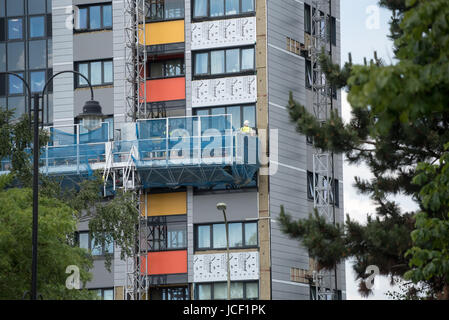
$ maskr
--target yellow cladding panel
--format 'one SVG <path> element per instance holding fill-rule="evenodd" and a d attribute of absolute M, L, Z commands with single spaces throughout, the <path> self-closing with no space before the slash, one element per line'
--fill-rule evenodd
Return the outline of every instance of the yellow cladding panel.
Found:
<path fill-rule="evenodd" d="M 174 43 L 181 43 L 185 41 L 184 32 L 184 20 L 177 20 L 175 21 L 160 22 L 154 23 L 149 23 L 145 25 L 145 33 L 146 45 L 156 45 Z"/>
<path fill-rule="evenodd" d="M 141 200 L 142 216 L 146 214 L 149 216 L 153 216 L 174 215 L 186 214 L 187 209 L 187 205 L 186 192 L 179 192 L 177 193 L 151 194 L 144 195 Z M 145 208 L 147 209 L 145 214 Z"/>

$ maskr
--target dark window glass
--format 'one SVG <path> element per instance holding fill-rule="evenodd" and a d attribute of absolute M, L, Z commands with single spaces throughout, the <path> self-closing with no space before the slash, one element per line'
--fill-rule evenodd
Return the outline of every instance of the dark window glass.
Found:
<path fill-rule="evenodd" d="M 311 62 L 310 60 L 306 60 L 305 63 L 305 74 L 306 88 L 311 88 L 312 84 L 312 69 Z"/>
<path fill-rule="evenodd" d="M 106 83 L 113 83 L 113 65 L 112 61 L 105 61 L 103 65 L 104 71 L 103 77 L 104 76 L 103 82 Z"/>
<path fill-rule="evenodd" d="M 13 43 L 8 43 L 7 49 L 8 57 L 8 69 L 9 71 L 16 70 L 23 70 L 24 68 L 24 43 L 22 42 L 11 42 Z"/>
<path fill-rule="evenodd" d="M 229 226 L 229 243 L 230 247 L 239 247 L 243 246 L 243 240 L 242 236 L 243 234 L 242 227 L 242 223 L 230 223 Z"/>
<path fill-rule="evenodd" d="M 208 72 L 208 53 L 199 53 L 195 55 L 195 73 L 196 75 L 207 74 Z"/>
<path fill-rule="evenodd" d="M 331 34 L 330 36 L 332 45 L 336 46 L 337 39 L 336 38 L 336 18 L 332 16 L 330 21 L 331 21 L 330 25 L 331 31 L 330 29 Z"/>
<path fill-rule="evenodd" d="M 50 13 L 52 12 L 52 0 L 47 0 L 47 12 Z"/>
<path fill-rule="evenodd" d="M 254 68 L 254 48 L 251 48 L 247 49 L 242 49 L 242 70 L 253 70 Z"/>
<path fill-rule="evenodd" d="M 163 0 L 149 0 L 149 8 L 147 16 L 148 18 L 156 20 L 163 19 L 164 15 L 164 9 Z"/>
<path fill-rule="evenodd" d="M 93 62 L 91 63 L 90 64 L 90 77 L 91 85 L 98 85 L 102 84 L 102 62 Z"/>
<path fill-rule="evenodd" d="M 7 74 L 3 73 L 0 73 L 0 96 L 4 97 L 5 95 L 6 97 L 6 90 Z M 6 101 L 5 104 L 1 106 L 6 106 Z"/>
<path fill-rule="evenodd" d="M 242 13 L 248 12 L 252 12 L 255 11 L 254 8 L 254 0 L 241 0 L 242 2 Z"/>
<path fill-rule="evenodd" d="M 210 0 L 210 17 L 223 16 L 224 14 L 224 0 Z"/>
<path fill-rule="evenodd" d="M 224 63 L 225 58 L 223 49 L 218 51 L 212 51 L 211 54 L 211 74 L 223 74 L 225 71 L 225 61 Z"/>
<path fill-rule="evenodd" d="M 165 9 L 164 7 L 165 19 L 170 19 L 183 18 L 184 16 L 184 1 L 180 0 L 165 0 L 164 3 Z"/>
<path fill-rule="evenodd" d="M 213 247 L 214 249 L 221 248 L 226 248 L 226 239 L 225 224 L 214 224 L 213 227 Z"/>
<path fill-rule="evenodd" d="M 305 4 L 304 5 L 304 31 L 307 33 L 311 34 L 311 9 L 309 5 Z"/>
<path fill-rule="evenodd" d="M 0 0 L 0 17 L 4 17 L 5 15 L 5 0 Z"/>
<path fill-rule="evenodd" d="M 150 77 L 153 78 L 159 78 L 163 77 L 164 73 L 164 63 L 162 62 L 155 62 L 150 64 Z"/>
<path fill-rule="evenodd" d="M 8 88 L 9 86 L 8 94 L 11 95 L 19 94 L 23 94 L 23 85 L 24 87 L 23 81 L 19 78 L 13 75 L 9 75 L 9 79 Z M 17 73 L 18 75 L 23 77 L 23 73 Z"/>
<path fill-rule="evenodd" d="M 198 299 L 201 300 L 211 300 L 212 298 L 212 291 L 211 284 L 199 284 L 198 287 Z"/>
<path fill-rule="evenodd" d="M 46 16 L 47 30 L 47 35 L 48 37 L 52 37 L 52 16 L 51 14 L 47 14 Z"/>
<path fill-rule="evenodd" d="M 249 282 L 251 283 L 246 283 L 246 299 L 251 300 L 257 300 L 259 296 L 258 291 L 258 283 L 256 282 Z"/>
<path fill-rule="evenodd" d="M 15 18 L 13 19 L 9 19 L 8 22 L 8 38 L 9 40 L 22 39 L 23 37 L 23 20 L 20 18 Z"/>
<path fill-rule="evenodd" d="M 53 65 L 53 61 L 52 44 L 52 40 L 50 39 L 48 39 L 48 66 L 52 66 Z"/>
<path fill-rule="evenodd" d="M 226 72 L 229 73 L 239 72 L 240 70 L 240 50 L 238 49 L 229 49 L 231 50 L 226 50 Z"/>
<path fill-rule="evenodd" d="M 91 6 L 89 9 L 90 29 L 100 29 L 101 27 L 101 6 Z"/>
<path fill-rule="evenodd" d="M 178 76 L 183 75 L 183 61 L 179 59 L 175 59 L 177 60 L 170 60 L 165 63 L 165 76 L 168 77 Z"/>
<path fill-rule="evenodd" d="M 232 126 L 233 130 L 238 130 L 242 127 L 241 118 L 241 107 L 237 106 L 233 107 L 228 107 L 227 110 L 226 114 L 231 114 L 232 118 Z"/>
<path fill-rule="evenodd" d="M 10 110 L 14 109 L 14 119 L 17 119 L 21 117 L 25 112 L 25 97 L 23 96 L 17 96 L 13 97 L 9 97 L 8 100 L 8 109 Z"/>
<path fill-rule="evenodd" d="M 84 249 L 89 250 L 89 236 L 87 232 L 81 232 L 83 233 L 79 233 L 79 247 Z"/>
<path fill-rule="evenodd" d="M 112 6 L 110 5 L 105 5 L 107 6 L 103 6 L 103 27 L 108 28 L 108 27 L 112 27 Z"/>
<path fill-rule="evenodd" d="M 4 18 L 0 18 L 0 40 L 1 42 L 6 40 L 6 19 Z"/>
<path fill-rule="evenodd" d="M 28 0 L 28 14 L 38 14 L 45 13 L 46 9 L 46 0 Z"/>
<path fill-rule="evenodd" d="M 254 128 L 256 123 L 255 106 L 244 106 L 243 109 L 243 119 L 241 120 L 245 121 L 248 120 L 249 122 L 249 127 L 250 127 Z"/>
<path fill-rule="evenodd" d="M 45 33 L 45 21 L 44 16 L 39 16 L 37 17 L 30 17 L 30 37 L 43 37 Z"/>
<path fill-rule="evenodd" d="M 244 295 L 243 284 L 242 282 L 233 282 L 235 283 L 231 283 L 230 291 L 231 299 L 239 299 L 239 300 L 243 299 Z"/>
<path fill-rule="evenodd" d="M 78 72 L 79 72 L 87 78 L 89 78 L 89 63 L 80 63 L 78 66 Z M 87 85 L 88 83 L 83 77 L 79 77 L 79 82 L 77 83 L 81 86 Z"/>
<path fill-rule="evenodd" d="M 7 0 L 7 15 L 10 16 L 19 16 L 24 14 L 24 9 L 23 0 Z"/>
<path fill-rule="evenodd" d="M 78 29 L 87 29 L 88 27 L 88 8 L 80 8 L 78 11 Z"/>
<path fill-rule="evenodd" d="M 4 43 L 0 43 L 0 72 L 6 71 L 6 44 Z"/>
<path fill-rule="evenodd" d="M 257 223 L 253 222 L 255 223 L 245 223 L 244 227 L 245 229 L 245 246 L 253 246 L 257 245 Z"/>
<path fill-rule="evenodd" d="M 31 72 L 30 76 L 31 84 L 31 88 L 32 92 L 41 92 L 43 89 L 45 82 L 45 71 L 40 71 L 36 72 Z"/>
<path fill-rule="evenodd" d="M 206 226 L 198 226 L 198 230 L 197 228 L 198 234 L 198 248 L 210 248 L 210 226 L 208 225 L 204 225 Z"/>
<path fill-rule="evenodd" d="M 226 0 L 226 15 L 234 15 L 239 14 L 239 0 Z"/>
<path fill-rule="evenodd" d="M 195 0 L 194 5 L 194 12 L 193 16 L 196 17 L 206 17 L 208 14 L 207 9 L 208 11 L 208 0 Z"/>

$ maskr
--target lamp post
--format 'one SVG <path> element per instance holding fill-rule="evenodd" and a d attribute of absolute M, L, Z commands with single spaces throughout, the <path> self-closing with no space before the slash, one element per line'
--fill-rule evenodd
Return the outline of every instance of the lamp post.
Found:
<path fill-rule="evenodd" d="M 38 249 L 38 188 L 39 180 L 38 176 L 39 172 L 39 112 L 42 111 L 42 127 L 44 123 L 44 97 L 47 87 L 56 76 L 65 73 L 72 73 L 82 77 L 86 80 L 90 88 L 91 94 L 91 100 L 86 102 L 83 108 L 83 114 L 79 115 L 81 119 L 88 119 L 90 128 L 92 128 L 99 123 L 101 124 L 102 115 L 101 111 L 101 107 L 97 101 L 94 101 L 94 96 L 93 89 L 89 80 L 82 74 L 76 71 L 70 70 L 66 70 L 57 73 L 50 77 L 44 86 L 40 97 L 39 93 L 34 93 L 33 122 L 33 188 L 32 239 L 32 261 L 31 300 L 37 300 L 37 261 L 38 257 L 37 253 Z M 29 85 L 23 77 L 11 72 L 4 72 L 17 77 L 25 84 L 28 92 L 28 102 L 29 108 L 28 113 L 31 116 L 31 99 L 32 93 Z M 42 110 L 39 107 L 39 101 L 42 96 Z M 30 127 L 31 125 L 31 118 L 30 116 Z"/>
<path fill-rule="evenodd" d="M 229 232 L 228 223 L 226 215 L 226 210 L 227 206 L 226 203 L 217 203 L 216 207 L 217 207 L 218 210 L 223 212 L 226 234 L 226 241 L 227 269 L 227 300 L 230 300 L 230 264 L 229 243 Z"/>

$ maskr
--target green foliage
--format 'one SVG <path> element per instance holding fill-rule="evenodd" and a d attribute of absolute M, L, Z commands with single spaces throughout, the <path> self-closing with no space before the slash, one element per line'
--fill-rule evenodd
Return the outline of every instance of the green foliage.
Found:
<path fill-rule="evenodd" d="M 66 279 L 69 275 L 65 273 L 67 266 L 74 265 L 79 266 L 81 282 L 85 282 L 91 279 L 88 269 L 92 266 L 92 259 L 88 252 L 73 245 L 73 239 L 67 235 L 73 235 L 76 229 L 76 221 L 73 216 L 73 210 L 61 201 L 40 196 L 39 203 L 38 259 L 38 290 L 44 299 L 93 299 L 94 295 L 86 290 L 68 290 L 65 285 Z M 0 190 L 0 299 L 21 299 L 26 291 L 30 291 L 31 275 L 31 265 L 32 247 L 31 243 L 32 227 L 32 190 L 25 188 L 20 189 L 14 188 Z"/>
<path fill-rule="evenodd" d="M 367 224 L 362 225 L 347 219 L 344 226 L 338 227 L 339 232 L 329 232 L 332 228 L 322 226 L 323 222 L 315 214 L 299 221 L 292 221 L 281 216 L 281 223 L 285 232 L 300 239 L 306 247 L 316 258 L 323 268 L 328 268 L 349 257 L 356 259 L 354 267 L 358 278 L 363 279 L 368 276 L 365 272 L 367 265 L 377 265 L 383 275 L 402 278 L 404 274 L 429 293 L 429 297 L 449 297 L 447 270 L 448 265 L 447 246 L 447 179 L 444 175 L 445 151 L 444 145 L 449 141 L 449 82 L 449 7 L 446 0 L 386 0 L 380 1 L 381 5 L 393 11 L 391 36 L 395 41 L 396 65 L 373 63 L 366 65 L 347 65 L 342 69 L 323 54 L 320 62 L 328 80 L 336 88 L 347 88 L 352 117 L 349 123 L 344 123 L 337 111 L 330 112 L 327 122 L 320 123 L 310 110 L 298 103 L 291 93 L 288 106 L 290 117 L 295 123 L 298 131 L 313 138 L 315 147 L 334 153 L 343 153 L 350 164 L 366 163 L 375 178 L 369 180 L 355 179 L 354 185 L 361 194 L 369 195 L 377 206 L 375 218 L 369 218 Z M 424 213 L 403 212 L 390 197 L 399 194 L 410 196 L 419 206 Z M 330 243 L 335 243 L 334 253 L 329 253 L 324 247 Z M 369 290 L 361 285 L 362 294 L 369 294 Z M 329 233 L 319 236 L 315 234 L 321 230 Z"/>

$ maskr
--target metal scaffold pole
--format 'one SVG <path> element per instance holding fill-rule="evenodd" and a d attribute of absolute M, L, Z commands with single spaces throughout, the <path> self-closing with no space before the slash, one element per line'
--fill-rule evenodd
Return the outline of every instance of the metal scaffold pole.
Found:
<path fill-rule="evenodd" d="M 312 75 L 313 109 L 315 115 L 319 122 L 323 123 L 328 119 L 329 114 L 333 107 L 332 100 L 332 90 L 327 81 L 324 73 L 319 62 L 320 56 L 323 52 L 332 58 L 332 45 L 330 39 L 330 32 L 331 0 L 316 0 L 312 2 L 312 42 L 310 52 L 311 57 Z M 329 222 L 336 224 L 334 191 L 335 187 L 334 170 L 334 157 L 333 153 L 322 150 L 316 150 L 313 156 L 313 175 L 314 197 L 314 207 L 320 216 L 324 217 Z M 315 288 L 315 299 L 320 300 L 336 299 L 337 291 L 337 273 L 335 268 L 334 281 L 332 281 L 332 273 L 317 270 L 316 263 L 312 281 Z"/>
<path fill-rule="evenodd" d="M 146 0 L 125 0 L 125 93 L 126 121 L 136 122 L 139 118 L 143 118 L 148 114 L 147 109 L 146 64 L 147 60 L 146 41 L 146 18 L 148 10 L 148 5 Z M 138 180 L 138 176 L 131 158 L 133 150 L 131 150 L 126 168 L 119 168 L 122 173 L 124 190 L 133 192 L 137 203 L 137 209 L 139 216 L 139 221 L 136 227 L 136 239 L 134 255 L 126 258 L 126 282 L 125 287 L 126 299 L 137 300 L 148 299 L 148 260 L 145 248 L 147 224 L 147 215 L 141 213 L 146 211 L 146 205 L 143 209 L 141 203 L 143 195 L 143 191 Z"/>

